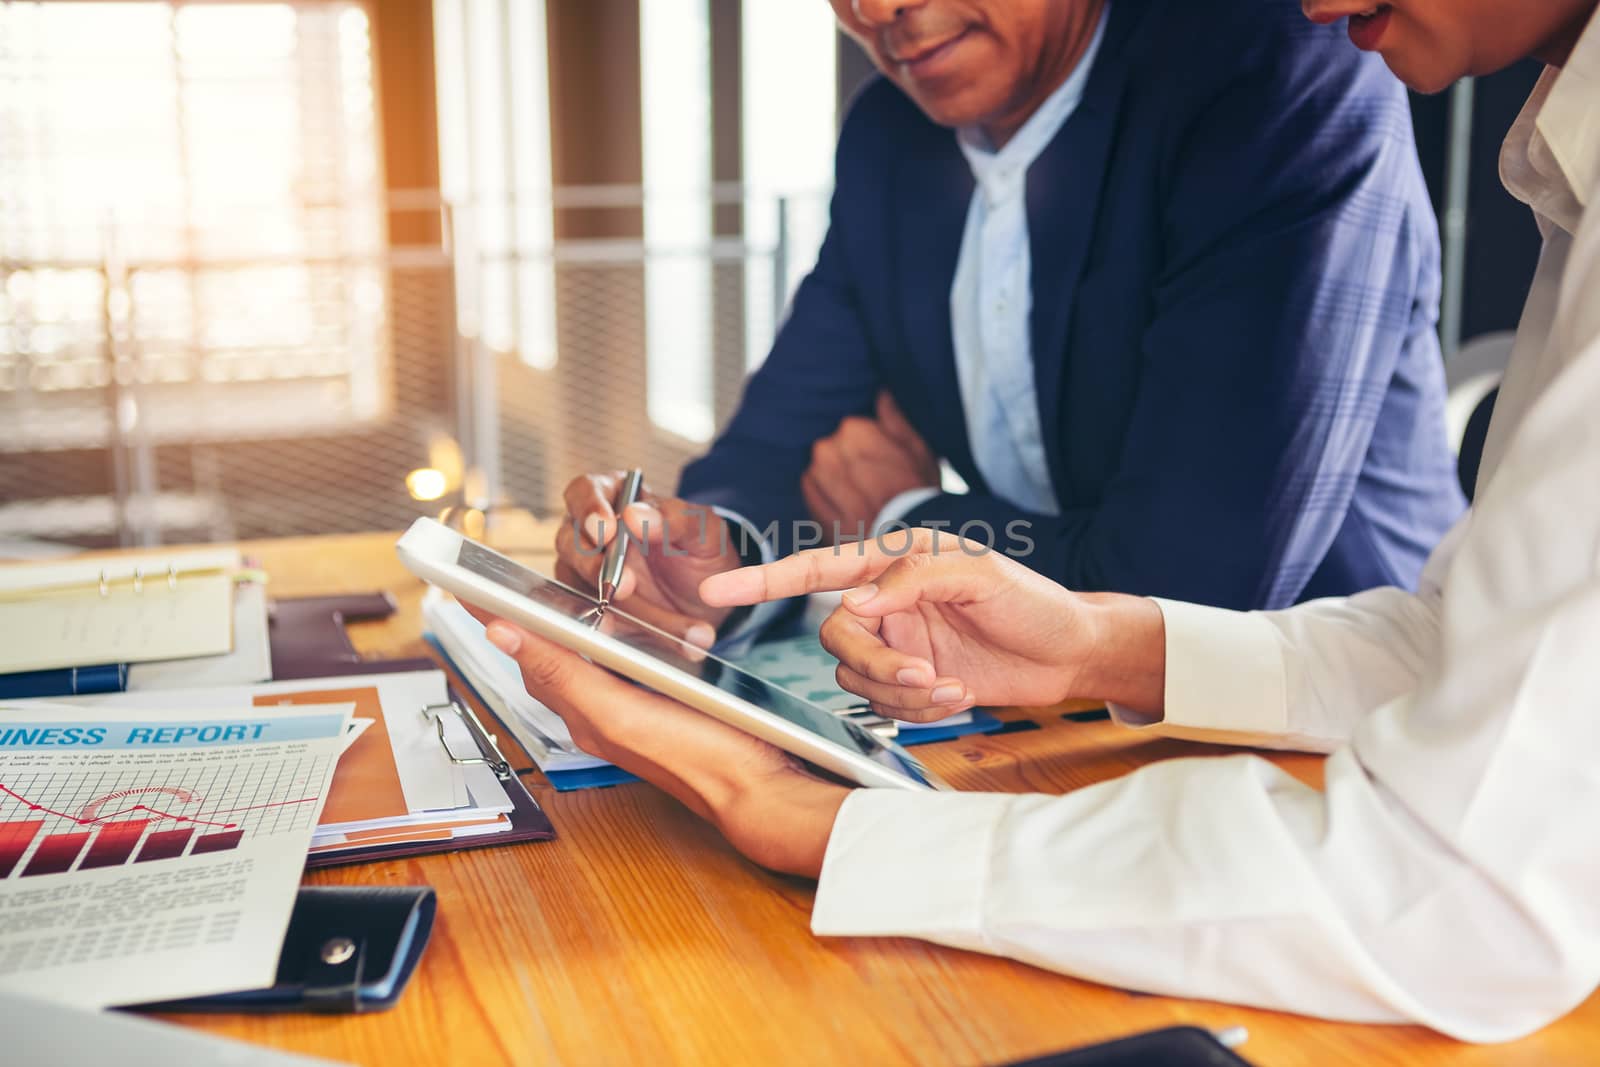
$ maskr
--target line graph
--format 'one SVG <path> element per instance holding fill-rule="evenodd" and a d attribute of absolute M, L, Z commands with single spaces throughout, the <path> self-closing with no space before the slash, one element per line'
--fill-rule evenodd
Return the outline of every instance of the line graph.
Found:
<path fill-rule="evenodd" d="M 253 838 L 307 829 L 317 812 L 330 761 L 328 757 L 306 755 L 303 749 L 296 753 L 276 752 L 255 757 L 211 751 L 174 752 L 132 761 L 101 754 L 73 759 L 18 756 L 0 759 L 0 879 L 87 870 L 232 851 Z"/>
<path fill-rule="evenodd" d="M 183 822 L 214 826 L 230 829 L 237 827 L 238 823 L 213 821 L 166 811 L 141 804 L 137 804 L 108 814 L 86 818 L 55 810 L 32 801 L 0 782 L 0 793 L 19 801 L 31 811 L 36 811 L 70 820 L 80 825 L 90 826 L 115 819 L 125 815 L 143 812 L 162 818 Z M 242 811 L 256 810 L 300 804 L 314 803 L 321 797 L 305 797 L 293 800 L 276 801 L 263 804 L 209 812 L 205 814 L 230 814 Z"/>

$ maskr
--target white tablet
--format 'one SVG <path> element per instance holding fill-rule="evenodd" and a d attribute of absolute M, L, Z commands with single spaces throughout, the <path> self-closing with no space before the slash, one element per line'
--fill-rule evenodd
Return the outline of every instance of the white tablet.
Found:
<path fill-rule="evenodd" d="M 401 537 L 396 550 L 406 567 L 424 580 L 572 650 L 625 677 L 756 736 L 818 766 L 864 786 L 924 790 L 949 788 L 900 746 L 877 737 L 858 725 L 610 606 L 602 613 L 597 599 L 529 569 L 431 519 L 421 518 Z"/>

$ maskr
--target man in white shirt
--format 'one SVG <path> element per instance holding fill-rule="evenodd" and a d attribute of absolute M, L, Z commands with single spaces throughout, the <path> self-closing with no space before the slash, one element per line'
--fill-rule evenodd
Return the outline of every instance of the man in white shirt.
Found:
<path fill-rule="evenodd" d="M 1547 240 L 1490 433 L 1474 508 L 1435 553 L 1419 594 L 1390 589 L 1273 612 L 1240 613 L 1130 597 L 1073 595 L 995 554 L 974 558 L 925 534 L 915 555 L 820 551 L 708 580 L 703 595 L 722 605 L 856 584 L 824 632 L 847 684 L 890 714 L 925 717 L 935 685 L 959 686 L 962 701 L 1041 703 L 1079 695 L 1107 698 L 1128 726 L 1332 752 L 1319 794 L 1252 756 L 1170 761 L 1063 797 L 850 791 L 807 775 L 776 751 L 664 699 L 646 695 L 504 622 L 490 626 L 490 638 L 518 655 L 530 688 L 566 716 L 581 744 L 656 781 L 717 824 L 746 855 L 775 869 L 820 876 L 812 927 L 822 935 L 908 935 L 1008 956 L 1121 986 L 1361 1021 L 1422 1023 L 1469 1041 L 1502 1041 L 1531 1032 L 1572 1010 L 1600 984 L 1600 840 L 1589 820 L 1600 807 L 1600 212 L 1587 210 L 1600 189 L 1600 24 L 1594 0 L 1395 0 L 1363 14 L 1364 0 L 1305 0 L 1313 20 L 1351 17 L 1350 34 L 1413 84 L 1430 90 L 1533 54 L 1551 65 L 1506 140 L 1501 166 L 1507 188 L 1532 207 Z"/>
<path fill-rule="evenodd" d="M 1334 27 L 1310 27 L 1285 0 L 1209 0 L 1204 4 L 1102 0 L 834 0 L 841 25 L 867 48 L 882 72 L 857 95 L 841 128 L 828 235 L 769 353 L 719 438 L 683 471 L 677 497 L 649 493 L 630 521 L 647 549 L 632 554 L 618 594 L 625 608 L 703 644 L 750 636 L 782 609 L 777 604 L 738 617 L 697 597 L 706 574 L 865 534 L 894 521 L 981 538 L 1068 587 L 1157 595 L 1234 608 L 1267 608 L 1389 584 L 1414 589 L 1424 560 L 1464 507 L 1443 426 L 1443 377 L 1434 322 L 1439 288 L 1436 226 L 1415 154 L 1405 93 L 1375 57 L 1361 54 Z M 558 548 L 566 577 L 592 588 L 620 479 L 600 473 L 572 481 Z M 940 460 L 961 477 L 964 489 L 941 489 Z"/>

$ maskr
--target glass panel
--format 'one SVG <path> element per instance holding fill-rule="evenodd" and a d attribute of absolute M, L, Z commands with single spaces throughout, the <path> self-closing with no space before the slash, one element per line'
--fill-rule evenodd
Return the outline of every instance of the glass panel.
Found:
<path fill-rule="evenodd" d="M 0 281 L 6 294 L 0 334 L 0 413 L 30 392 L 70 393 L 103 388 L 111 379 L 168 390 L 145 409 L 146 430 L 158 441 L 193 439 L 183 391 L 209 384 L 333 378 L 326 402 L 264 412 L 251 393 L 206 391 L 209 409 L 248 408 L 253 433 L 271 433 L 309 425 L 337 426 L 382 415 L 389 350 L 382 261 L 384 240 L 368 18 L 359 4 L 0 3 L 0 190 Z M 51 419 L 51 441 L 93 448 L 105 445 L 104 400 L 86 397 L 76 431 L 67 407 Z M 25 431 L 6 442 L 11 450 L 31 444 Z"/>
<path fill-rule="evenodd" d="M 693 442 L 709 440 L 713 430 L 711 322 L 711 98 L 710 24 L 707 0 L 652 0 L 640 5 L 643 163 L 645 193 L 647 408 L 652 423 Z"/>
<path fill-rule="evenodd" d="M 785 300 L 814 261 L 826 227 L 826 195 L 831 186 L 837 122 L 836 85 L 838 35 L 832 11 L 824 4 L 747 0 L 743 7 L 743 92 L 742 133 L 746 240 L 752 250 L 772 250 L 768 256 L 752 255 L 746 269 L 747 358 L 752 368 L 765 358 L 776 328 L 776 290 L 781 284 Z M 779 200 L 782 200 L 786 223 L 780 248 Z"/>

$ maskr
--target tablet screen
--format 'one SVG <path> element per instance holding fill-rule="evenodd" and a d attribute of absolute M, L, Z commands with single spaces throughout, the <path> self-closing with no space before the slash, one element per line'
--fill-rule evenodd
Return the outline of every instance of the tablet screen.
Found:
<path fill-rule="evenodd" d="M 864 756 L 921 784 L 930 784 L 929 776 L 916 760 L 897 746 L 887 746 L 864 728 L 612 607 L 601 613 L 598 601 L 467 539 L 461 539 L 457 562 L 460 567 L 517 593 L 536 604 L 584 624 L 622 644 L 848 750 Z"/>

